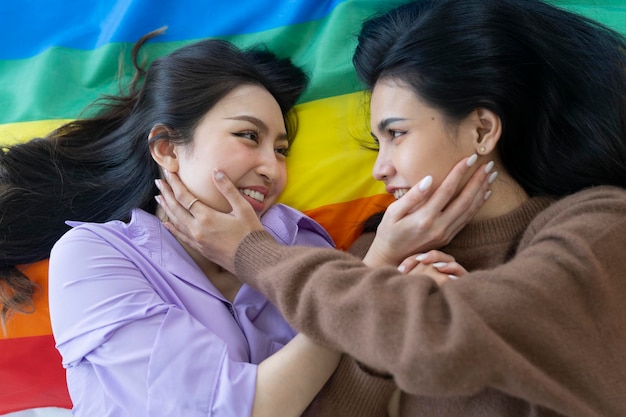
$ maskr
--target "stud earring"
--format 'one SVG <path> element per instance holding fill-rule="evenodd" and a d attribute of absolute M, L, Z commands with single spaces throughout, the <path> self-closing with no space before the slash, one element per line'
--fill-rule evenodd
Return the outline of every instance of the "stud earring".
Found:
<path fill-rule="evenodd" d="M 485 154 L 486 152 L 487 151 L 485 146 L 481 146 L 478 151 L 481 154 Z"/>

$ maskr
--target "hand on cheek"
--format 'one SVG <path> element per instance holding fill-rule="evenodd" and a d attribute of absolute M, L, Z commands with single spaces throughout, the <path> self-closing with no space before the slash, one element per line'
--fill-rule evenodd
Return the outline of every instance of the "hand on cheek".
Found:
<path fill-rule="evenodd" d="M 387 265 L 397 265 L 409 254 L 439 248 L 450 242 L 472 219 L 489 196 L 491 162 L 476 170 L 462 188 L 461 193 L 457 192 L 462 183 L 464 176 L 468 175 L 477 159 L 475 155 L 460 160 L 435 191 L 432 186 L 432 179 L 428 176 L 416 184 L 403 196 L 388 207 L 379 226 L 375 239 L 364 259 L 365 264 L 372 267 Z"/>
<path fill-rule="evenodd" d="M 166 173 L 167 182 L 157 179 L 157 184 L 162 194 L 156 197 L 157 201 L 166 213 L 168 220 L 164 225 L 178 240 L 197 251 L 206 258 L 216 263 L 234 274 L 234 258 L 237 247 L 246 235 L 252 231 L 263 230 L 262 224 L 251 206 L 241 195 L 234 185 L 220 170 L 214 173 L 214 183 L 219 192 L 223 194 L 233 208 L 230 213 L 224 213 L 214 209 L 197 200 L 195 196 L 188 191 L 175 173 Z"/>

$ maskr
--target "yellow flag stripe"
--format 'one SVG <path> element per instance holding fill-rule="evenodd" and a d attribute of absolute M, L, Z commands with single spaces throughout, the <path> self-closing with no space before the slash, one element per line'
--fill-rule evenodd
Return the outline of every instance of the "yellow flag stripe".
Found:
<path fill-rule="evenodd" d="M 280 201 L 304 211 L 333 204 L 345 202 L 385 192 L 381 183 L 374 181 L 370 174 L 377 153 L 362 147 L 360 141 L 369 137 L 369 131 L 362 93 L 354 93 L 304 103 L 297 106 L 299 122 L 298 133 L 288 160 L 288 183 Z M 0 125 L 0 135 L 3 139 L 3 146 L 25 141 L 34 137 L 42 137 L 70 119 L 56 119 L 30 122 L 12 123 Z"/>

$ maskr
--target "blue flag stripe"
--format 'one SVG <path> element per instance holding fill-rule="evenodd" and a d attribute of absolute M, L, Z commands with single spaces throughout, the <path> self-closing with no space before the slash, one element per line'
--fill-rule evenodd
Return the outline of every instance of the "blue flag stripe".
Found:
<path fill-rule="evenodd" d="M 184 0 L 184 8 L 179 0 L 97 0 L 77 3 L 71 0 L 24 0 L 24 1 L 0 1 L 0 29 L 3 33 L 0 37 L 0 59 L 19 59 L 31 57 L 53 46 L 57 46 L 90 51 L 111 42 L 134 42 L 143 35 L 162 26 L 169 26 L 167 31 L 158 41 L 166 42 L 253 33 L 284 26 L 307 22 L 324 18 L 339 4 L 346 0 L 284 0 L 224 1 Z"/>

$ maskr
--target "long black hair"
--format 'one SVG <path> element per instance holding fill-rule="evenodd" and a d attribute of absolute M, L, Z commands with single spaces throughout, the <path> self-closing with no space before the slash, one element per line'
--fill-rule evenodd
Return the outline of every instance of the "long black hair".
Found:
<path fill-rule="evenodd" d="M 451 121 L 458 121 L 477 108 L 487 108 L 499 115 L 504 126 L 497 150 L 504 167 L 529 195 L 564 196 L 595 185 L 626 186 L 626 40 L 622 35 L 592 20 L 537 0 L 417 0 L 366 21 L 362 27 L 353 61 L 360 80 L 371 90 L 380 78 L 392 78 L 405 83 L 425 102 L 441 111 Z"/>
<path fill-rule="evenodd" d="M 53 245 L 68 229 L 65 220 L 100 222 L 112 220 L 127 220 L 132 209 L 137 207 L 152 213 L 156 211 L 154 179 L 160 177 L 158 166 L 150 154 L 148 136 L 153 126 L 160 124 L 167 127 L 167 137 L 155 135 L 151 141 L 163 139 L 185 144 L 192 140 L 194 130 L 200 120 L 213 106 L 234 89 L 245 84 L 259 85 L 268 90 L 277 101 L 284 117 L 289 138 L 293 139 L 296 119 L 291 111 L 307 84 L 307 76 L 288 59 L 281 59 L 261 47 L 242 50 L 223 40 L 203 40 L 183 47 L 166 56 L 154 60 L 146 70 L 137 63 L 138 50 L 150 38 L 162 31 L 154 31 L 137 42 L 132 52 L 136 75 L 126 93 L 97 100 L 98 111 L 95 116 L 74 121 L 62 126 L 47 136 L 2 149 L 0 153 L 0 299 L 3 321 L 11 310 L 24 308 L 32 298 L 36 286 L 14 267 L 48 258 Z"/>

